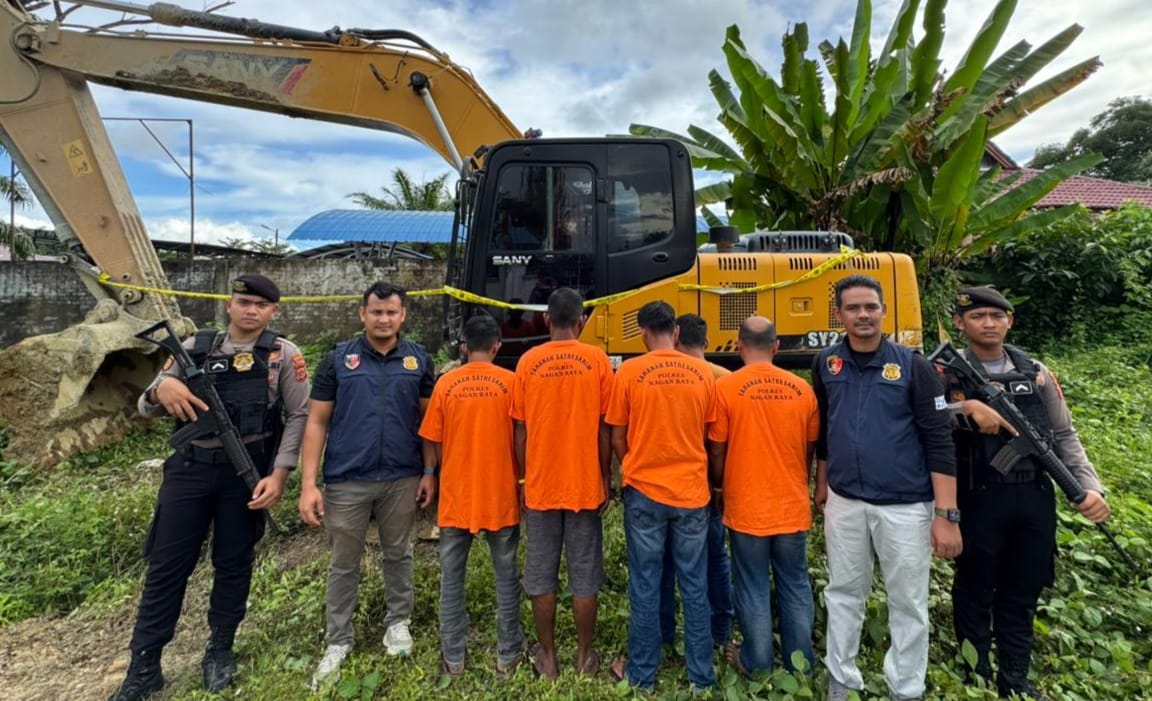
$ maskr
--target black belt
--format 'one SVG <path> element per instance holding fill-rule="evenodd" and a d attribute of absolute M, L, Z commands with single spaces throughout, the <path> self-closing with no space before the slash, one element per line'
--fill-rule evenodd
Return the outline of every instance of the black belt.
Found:
<path fill-rule="evenodd" d="M 186 459 L 195 462 L 207 464 L 226 464 L 231 462 L 226 452 L 222 447 L 218 448 L 207 448 L 191 445 L 180 452 Z M 250 452 L 254 444 L 246 444 Z M 257 465 L 257 469 L 259 469 L 259 460 L 254 459 Z M 257 456 L 264 451 L 259 450 Z"/>
<path fill-rule="evenodd" d="M 1038 472 L 1034 470 L 1014 470 L 1005 475 L 994 469 L 988 469 L 983 476 L 984 481 L 989 483 L 1020 484 L 1035 482 L 1038 477 Z"/>

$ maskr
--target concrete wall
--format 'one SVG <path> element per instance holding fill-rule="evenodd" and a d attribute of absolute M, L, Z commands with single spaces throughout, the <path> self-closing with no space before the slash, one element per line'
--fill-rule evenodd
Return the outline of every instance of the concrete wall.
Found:
<path fill-rule="evenodd" d="M 231 279 L 245 272 L 261 272 L 278 283 L 284 296 L 358 295 L 376 280 L 386 280 L 411 290 L 440 288 L 444 279 L 443 262 L 354 260 L 207 260 L 203 261 L 166 261 L 164 265 L 172 289 L 183 291 L 227 293 Z M 70 267 L 54 262 L 0 262 L 0 347 L 10 345 L 28 336 L 55 332 L 80 321 L 95 302 Z M 360 329 L 356 302 L 284 303 L 272 327 L 300 342 L 311 342 L 330 330 L 342 338 L 353 335 Z M 410 299 L 406 332 L 432 349 L 441 343 L 441 297 Z M 180 298 L 181 311 L 201 326 L 210 321 L 226 322 L 223 302 Z"/>

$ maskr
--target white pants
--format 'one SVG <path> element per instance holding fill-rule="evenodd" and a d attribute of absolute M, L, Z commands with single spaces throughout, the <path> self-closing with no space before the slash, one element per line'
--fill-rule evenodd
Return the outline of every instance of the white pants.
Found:
<path fill-rule="evenodd" d="M 827 610 L 826 665 L 832 678 L 849 688 L 860 690 L 864 688 L 863 678 L 856 662 L 867 599 L 872 588 L 874 559 L 878 559 L 887 595 L 891 644 L 885 656 L 885 676 L 890 691 L 894 696 L 914 698 L 924 695 L 929 641 L 928 602 L 933 502 L 881 506 L 839 496 L 830 490 L 824 516 L 829 582 L 823 593 Z"/>

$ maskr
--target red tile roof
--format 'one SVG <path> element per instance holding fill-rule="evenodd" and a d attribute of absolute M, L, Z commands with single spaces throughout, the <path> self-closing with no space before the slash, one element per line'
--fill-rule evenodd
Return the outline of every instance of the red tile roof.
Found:
<path fill-rule="evenodd" d="M 1052 208 L 1070 204 L 1080 204 L 1091 210 L 1114 210 L 1131 201 L 1145 207 L 1152 208 L 1152 187 L 1112 181 L 1104 179 L 1077 175 L 1068 179 L 1058 185 L 1033 206 L 1040 208 Z M 1022 184 L 1035 176 L 1040 170 L 1024 168 L 1017 184 Z M 1011 175 L 1012 171 L 1004 170 L 1004 176 Z"/>

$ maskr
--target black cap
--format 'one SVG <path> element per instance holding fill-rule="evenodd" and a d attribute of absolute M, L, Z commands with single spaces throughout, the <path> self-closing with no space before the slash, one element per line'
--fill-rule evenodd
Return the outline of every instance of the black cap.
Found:
<path fill-rule="evenodd" d="M 1014 312 L 1014 306 L 998 291 L 989 287 L 974 287 L 965 289 L 959 291 L 956 298 L 956 314 L 962 314 L 973 309 L 987 307 L 997 308 L 1010 313 Z"/>
<path fill-rule="evenodd" d="M 280 299 L 280 291 L 276 284 L 263 275 L 252 273 L 239 276 L 232 281 L 231 292 L 239 294 L 245 294 L 259 296 L 273 303 L 278 303 Z"/>

